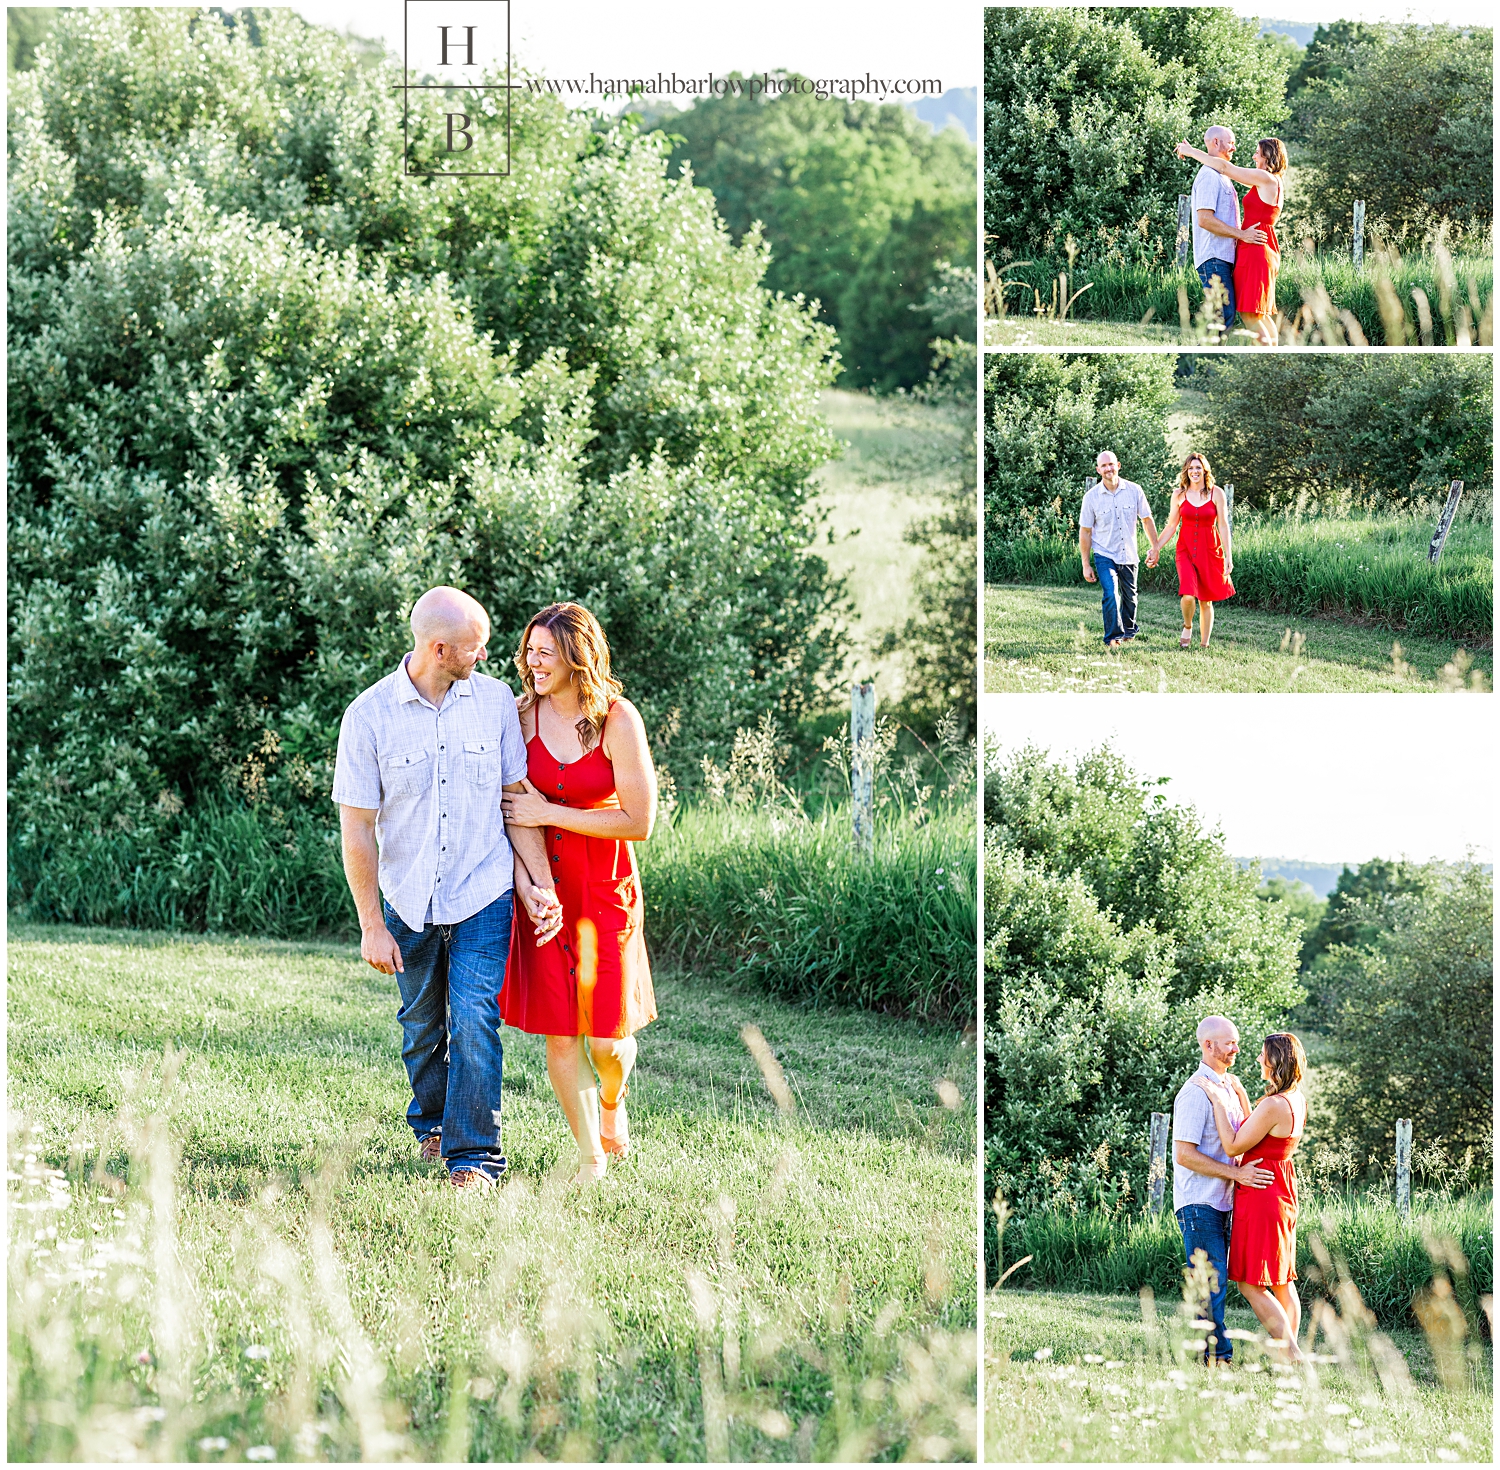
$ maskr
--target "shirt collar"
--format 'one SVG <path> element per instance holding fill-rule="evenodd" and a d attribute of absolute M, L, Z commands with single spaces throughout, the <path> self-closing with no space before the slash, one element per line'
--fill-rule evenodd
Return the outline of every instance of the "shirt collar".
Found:
<path fill-rule="evenodd" d="M 415 701 L 427 702 L 413 683 L 408 670 L 408 665 L 411 654 L 407 653 L 403 657 L 395 673 L 395 698 L 398 703 L 405 703 Z M 461 697 L 473 696 L 472 681 L 467 679 L 454 682 L 450 687 Z"/>

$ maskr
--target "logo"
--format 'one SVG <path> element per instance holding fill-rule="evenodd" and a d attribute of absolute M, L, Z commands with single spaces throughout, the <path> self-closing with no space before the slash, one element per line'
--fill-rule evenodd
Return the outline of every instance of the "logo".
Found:
<path fill-rule="evenodd" d="M 511 107 L 510 0 L 404 0 L 403 65 L 403 172 L 409 177 L 504 177 L 511 173 Z"/>

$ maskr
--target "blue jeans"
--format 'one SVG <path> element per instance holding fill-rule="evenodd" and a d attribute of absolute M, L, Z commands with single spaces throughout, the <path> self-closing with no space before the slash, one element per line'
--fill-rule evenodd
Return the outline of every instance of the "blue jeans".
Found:
<path fill-rule="evenodd" d="M 1222 326 L 1226 332 L 1234 324 L 1236 313 L 1236 304 L 1233 274 L 1233 263 L 1212 258 L 1196 268 L 1206 295 L 1211 290 L 1214 280 L 1218 280 L 1228 296 L 1223 306 Z"/>
<path fill-rule="evenodd" d="M 512 926 L 512 893 L 507 892 L 476 914 L 456 924 L 428 925 L 418 932 L 406 926 L 388 902 L 384 904 L 384 919 L 403 956 L 404 972 L 397 975 L 402 1002 L 398 1017 L 403 1029 L 403 1057 L 414 1094 L 406 1118 L 420 1141 L 441 1128 L 443 1156 L 450 1170 L 474 1169 L 496 1178 L 508 1168 L 501 1146 L 501 1095 L 503 1060 L 498 998 L 503 983 Z"/>
<path fill-rule="evenodd" d="M 1133 639 L 1139 631 L 1136 621 L 1137 601 L 1137 565 L 1132 563 L 1118 563 L 1095 551 L 1091 560 L 1101 589 L 1105 644 L 1117 638 Z"/>
<path fill-rule="evenodd" d="M 1200 1249 L 1204 1251 L 1216 1279 L 1210 1295 L 1209 1307 L 1214 1329 L 1204 1356 L 1205 1362 L 1210 1354 L 1224 1361 L 1232 1359 L 1232 1343 L 1227 1334 L 1224 1315 L 1228 1283 L 1228 1253 L 1232 1214 L 1203 1204 L 1185 1205 L 1175 1212 L 1182 1232 L 1186 1261 L 1192 1266 L 1194 1253 Z"/>

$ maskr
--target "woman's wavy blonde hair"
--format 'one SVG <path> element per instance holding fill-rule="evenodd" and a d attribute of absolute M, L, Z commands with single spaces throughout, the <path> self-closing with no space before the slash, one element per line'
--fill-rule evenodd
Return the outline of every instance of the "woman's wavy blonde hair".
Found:
<path fill-rule="evenodd" d="M 532 630 L 541 626 L 553 636 L 562 659 L 570 669 L 582 712 L 575 726 L 586 753 L 600 738 L 611 705 L 624 688 L 611 672 L 611 658 L 607 639 L 599 622 L 587 609 L 573 602 L 552 603 L 533 616 L 523 632 L 514 658 L 524 688 L 517 707 L 524 714 L 538 699 L 525 655 Z"/>
<path fill-rule="evenodd" d="M 1185 493 L 1189 487 L 1188 467 L 1195 460 L 1199 461 L 1203 468 L 1205 483 L 1205 490 L 1211 493 L 1215 486 L 1212 470 L 1207 456 L 1199 452 L 1191 452 L 1184 460 L 1181 468 L 1178 485 L 1178 490 Z"/>

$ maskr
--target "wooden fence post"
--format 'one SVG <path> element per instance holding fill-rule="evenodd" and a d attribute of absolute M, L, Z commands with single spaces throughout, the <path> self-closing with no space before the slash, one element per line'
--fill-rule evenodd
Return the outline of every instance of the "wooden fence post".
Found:
<path fill-rule="evenodd" d="M 1192 241 L 1190 196 L 1178 194 L 1178 212 L 1176 250 L 1177 263 L 1180 268 L 1189 257 Z"/>
<path fill-rule="evenodd" d="M 1437 528 L 1429 547 L 1428 558 L 1430 563 L 1437 565 L 1456 513 L 1463 489 L 1463 481 L 1455 480 L 1451 482 L 1447 500 L 1439 520 Z"/>
<path fill-rule="evenodd" d="M 1397 1119 L 1396 1126 L 1396 1202 L 1399 1216 L 1405 1221 L 1410 1218 L 1410 1201 L 1412 1124 L 1410 1119 Z"/>
<path fill-rule="evenodd" d="M 1232 562 L 1232 520 L 1234 496 L 1234 485 L 1230 482 L 1222 487 L 1225 500 L 1229 544 L 1226 548 L 1226 555 Z"/>
<path fill-rule="evenodd" d="M 851 779 L 853 840 L 856 853 L 867 858 L 873 854 L 873 784 L 875 705 L 874 685 L 872 681 L 853 685 L 851 700 Z"/>
<path fill-rule="evenodd" d="M 1355 200 L 1353 207 L 1353 222 L 1352 255 L 1354 266 L 1357 271 L 1363 271 L 1364 234 L 1366 206 L 1364 200 Z"/>
<path fill-rule="evenodd" d="M 1149 1210 L 1152 1215 L 1160 1215 L 1164 1205 L 1167 1163 L 1171 1118 L 1169 1114 L 1153 1112 L 1151 1116 L 1150 1135 L 1150 1164 L 1148 1178 L 1148 1192 Z"/>

